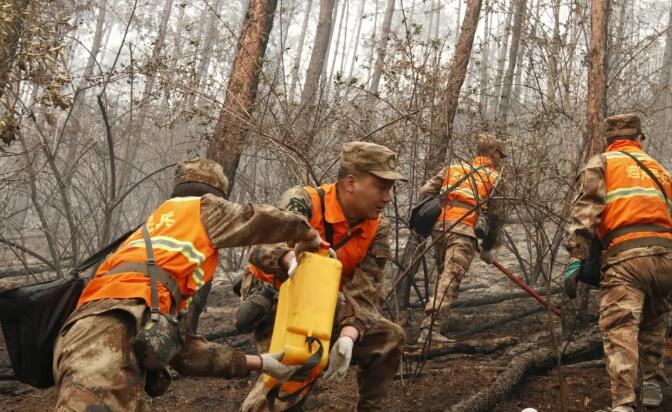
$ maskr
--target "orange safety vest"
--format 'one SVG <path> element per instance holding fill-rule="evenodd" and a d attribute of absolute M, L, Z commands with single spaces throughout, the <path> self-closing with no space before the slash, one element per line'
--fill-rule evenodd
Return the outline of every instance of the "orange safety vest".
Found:
<path fill-rule="evenodd" d="M 484 155 L 473 158 L 471 165 L 463 162 L 451 165 L 446 173 L 439 196 L 445 196 L 444 206 L 438 221 L 455 221 L 461 219 L 477 202 L 471 178 L 467 178 L 454 189 L 448 193 L 449 188 L 471 173 L 477 188 L 478 200 L 481 201 L 489 196 L 493 189 L 496 182 L 500 175 L 494 168 L 492 160 Z M 478 219 L 478 208 L 461 220 L 460 223 L 475 227 Z M 481 210 L 487 210 L 487 202 L 479 206 Z M 480 168 L 477 172 L 473 170 Z"/>
<path fill-rule="evenodd" d="M 180 197 L 167 200 L 150 215 L 146 222 L 151 238 L 152 246 L 157 266 L 168 272 L 178 285 L 183 298 L 178 309 L 184 309 L 195 292 L 213 279 L 218 259 L 218 251 L 212 244 L 201 221 L 200 212 L 200 197 Z M 114 299 L 137 298 L 144 299 L 147 306 L 151 306 L 150 278 L 141 273 L 127 272 L 107 275 L 107 272 L 124 263 L 137 262 L 147 262 L 147 254 L 141 227 L 133 233 L 118 249 L 101 264 L 94 277 L 83 291 L 78 303 L 78 307 L 87 302 L 103 299 Z M 171 305 L 171 296 L 169 290 L 159 281 L 158 286 L 159 307 L 162 312 L 169 313 Z"/>
<path fill-rule="evenodd" d="M 632 159 L 621 151 L 630 153 L 643 163 L 656 177 L 666 190 L 666 196 L 671 197 L 672 185 L 668 172 L 659 164 L 642 150 L 640 143 L 629 140 L 617 140 L 609 146 L 603 155 L 606 159 L 605 178 L 606 189 L 605 208 L 602 213 L 602 219 L 597 232 L 598 236 L 606 249 L 622 243 L 636 239 L 672 239 L 672 220 L 664 197 L 655 181 Z M 638 247 L 634 243 L 632 247 Z"/>
<path fill-rule="evenodd" d="M 338 260 L 343 264 L 342 276 L 351 279 L 358 264 L 366 257 L 369 247 L 373 241 L 381 218 L 367 220 L 351 229 L 337 198 L 336 183 L 321 185 L 325 193 L 324 199 L 325 207 L 324 216 L 327 222 L 332 224 L 333 230 L 333 242 L 336 246 L 347 237 L 353 235 L 336 252 Z M 312 207 L 312 215 L 310 221 L 311 227 L 317 230 L 322 238 L 326 240 L 326 234 L 320 197 L 316 187 L 304 187 L 311 197 Z M 248 270 L 257 278 L 278 287 L 282 282 L 278 281 L 272 274 L 265 273 L 253 264 L 249 264 Z"/>

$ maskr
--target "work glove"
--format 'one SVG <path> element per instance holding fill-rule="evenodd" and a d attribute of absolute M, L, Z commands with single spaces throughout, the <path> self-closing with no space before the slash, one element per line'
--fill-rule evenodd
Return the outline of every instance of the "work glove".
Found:
<path fill-rule="evenodd" d="M 581 264 L 581 260 L 572 256 L 567 264 L 565 268 L 563 273 L 564 283 L 564 289 L 565 293 L 570 299 L 574 299 L 576 297 L 577 285 L 577 281 L 580 270 Z"/>
<path fill-rule="evenodd" d="M 488 264 L 492 264 L 494 260 L 494 256 L 492 250 L 490 249 L 488 250 L 483 250 L 480 252 L 480 256 L 481 260 Z"/>
<path fill-rule="evenodd" d="M 351 361 L 354 342 L 350 336 L 341 336 L 336 341 L 329 355 L 329 365 L 325 377 L 326 380 L 341 381 L 346 375 Z"/>
<path fill-rule="evenodd" d="M 281 383 L 282 383 L 289 379 L 300 366 L 289 366 L 285 365 L 280 362 L 284 356 L 284 351 L 279 353 L 268 353 L 260 355 L 262 364 L 261 371 L 269 375 Z"/>

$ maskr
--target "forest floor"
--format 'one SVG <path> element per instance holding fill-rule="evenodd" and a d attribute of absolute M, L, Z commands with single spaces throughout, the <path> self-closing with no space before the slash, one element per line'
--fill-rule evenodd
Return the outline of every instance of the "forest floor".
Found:
<path fill-rule="evenodd" d="M 419 364 L 405 356 L 403 363 L 403 374 L 396 377 L 390 392 L 383 405 L 385 411 L 441 411 L 490 385 L 516 355 L 515 344 L 486 354 L 452 354 L 427 359 L 417 376 L 413 376 Z M 187 410 L 192 411 L 237 411 L 256 377 L 240 380 L 176 378 L 166 394 L 151 401 L 151 409 L 159 411 Z M 568 411 L 594 411 L 610 405 L 609 380 L 603 364 L 588 364 L 588 367 L 564 367 Z M 557 368 L 546 373 L 529 376 L 505 399 L 496 406 L 493 411 L 520 411 L 528 406 L 541 411 L 560 411 L 560 394 Z M 346 379 L 339 384 L 327 384 L 319 380 L 304 407 L 309 411 L 346 411 L 355 409 L 357 400 L 356 369 L 352 367 Z M 484 306 L 453 308 L 451 332 L 501 318 L 538 304 L 530 298 L 521 298 Z M 0 409 L 7 411 L 42 411 L 52 409 L 56 399 L 55 389 L 38 390 L 9 381 L 0 381 L 0 393 L 4 385 L 6 393 L 0 396 Z M 536 313 L 461 339 L 485 342 L 507 337 L 514 343 L 527 341 L 540 332 L 548 330 L 549 314 L 543 310 Z M 233 314 L 237 306 L 237 300 L 226 281 L 219 281 L 214 284 L 207 311 L 201 317 L 200 332 L 204 334 L 232 328 Z M 486 266 L 476 258 L 464 283 L 460 301 L 488 294 L 519 290 L 516 286 L 494 268 Z M 242 335 L 221 340 L 250 353 L 255 351 L 247 336 Z M 662 406 L 648 411 L 672 411 L 672 389 L 664 386 L 665 401 Z M 422 313 L 419 307 L 408 312 L 411 325 L 419 325 Z M 552 347 L 551 339 L 544 335 L 532 349 Z M 0 354 L 0 366 L 8 366 L 8 361 L 3 343 Z M 415 343 L 418 332 L 416 327 L 409 330 L 409 344 Z M 511 258 L 503 260 L 504 265 L 515 271 L 517 264 Z M 596 294 L 592 292 L 590 312 L 595 313 Z M 555 305 L 560 305 L 560 295 L 556 295 L 553 300 Z M 553 320 L 554 328 L 560 329 L 560 322 Z"/>

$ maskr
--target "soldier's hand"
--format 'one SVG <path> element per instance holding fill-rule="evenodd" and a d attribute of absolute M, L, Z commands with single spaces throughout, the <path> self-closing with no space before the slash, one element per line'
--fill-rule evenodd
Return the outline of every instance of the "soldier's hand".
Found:
<path fill-rule="evenodd" d="M 301 253 L 308 251 L 311 252 L 317 251 L 321 244 L 322 240 L 318 232 L 313 229 L 314 236 L 310 238 L 297 242 L 294 248 L 294 255 L 299 257 Z"/>
<path fill-rule="evenodd" d="M 268 353 L 260 355 L 262 363 L 261 371 L 276 379 L 278 382 L 282 383 L 289 379 L 292 375 L 300 366 L 289 366 L 285 365 L 280 362 L 284 356 L 283 352 L 274 354 Z"/>
<path fill-rule="evenodd" d="M 325 377 L 326 380 L 341 381 L 346 375 L 351 361 L 354 342 L 353 338 L 349 336 L 341 336 L 336 341 L 329 355 L 329 365 Z"/>
<path fill-rule="evenodd" d="M 576 297 L 577 285 L 577 280 L 579 273 L 581 265 L 581 260 L 572 256 L 567 264 L 565 268 L 563 273 L 564 285 L 564 289 L 565 293 L 570 299 L 574 299 Z"/>

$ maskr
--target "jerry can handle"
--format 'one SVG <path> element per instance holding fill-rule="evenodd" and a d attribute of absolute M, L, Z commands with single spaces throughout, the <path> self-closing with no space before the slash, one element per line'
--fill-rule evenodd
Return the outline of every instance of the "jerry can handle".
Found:
<path fill-rule="evenodd" d="M 309 347 L 316 341 L 318 345 L 318 350 L 309 357 L 304 364 L 293 373 L 287 381 L 305 380 L 310 378 L 309 371 L 318 365 L 323 355 L 324 351 L 323 345 L 319 339 L 311 336 L 306 336 L 306 343 Z M 277 383 L 268 393 L 266 397 L 267 403 L 270 410 L 273 410 L 274 403 L 276 399 L 283 401 L 291 401 L 307 388 L 310 388 L 315 383 L 315 379 L 310 381 L 295 391 L 286 395 L 280 395 L 280 390 L 283 383 Z"/>

